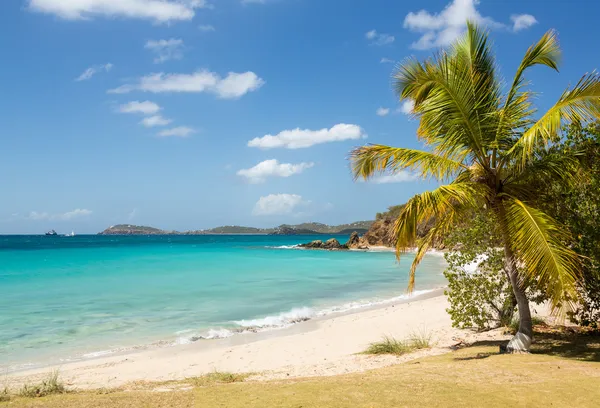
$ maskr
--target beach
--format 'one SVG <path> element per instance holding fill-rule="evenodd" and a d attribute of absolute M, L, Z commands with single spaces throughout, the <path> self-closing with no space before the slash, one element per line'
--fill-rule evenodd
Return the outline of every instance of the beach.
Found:
<path fill-rule="evenodd" d="M 441 289 L 406 301 L 327 316 L 322 318 L 296 324 L 287 328 L 261 333 L 246 333 L 224 339 L 208 340 L 182 345 L 137 351 L 16 373 L 7 377 L 6 381 L 13 385 L 38 381 L 46 376 L 52 369 L 58 369 L 64 382 L 71 387 L 83 389 L 125 386 L 131 382 L 178 380 L 214 372 L 251 373 L 254 380 L 264 380 L 299 377 L 328 376 L 368 370 L 401 363 L 410 359 L 449 352 L 451 347 L 480 338 L 493 339 L 503 338 L 496 331 L 480 334 L 452 328 L 449 315 L 444 311 L 449 305 Z M 390 356 L 372 356 L 361 354 L 370 343 L 380 340 L 385 336 L 403 339 L 415 333 L 432 335 L 433 347 L 400 357 Z"/>

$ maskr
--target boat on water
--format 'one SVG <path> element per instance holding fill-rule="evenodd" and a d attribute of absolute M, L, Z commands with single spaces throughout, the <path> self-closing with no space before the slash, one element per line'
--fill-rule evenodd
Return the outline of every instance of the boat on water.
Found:
<path fill-rule="evenodd" d="M 66 234 L 65 233 L 65 237 L 74 237 L 75 235 L 74 231 L 73 231 L 69 234 L 70 233 Z"/>
<path fill-rule="evenodd" d="M 58 235 L 56 231 L 55 230 L 51 230 L 47 232 L 44 234 L 47 236 L 56 236 Z"/>

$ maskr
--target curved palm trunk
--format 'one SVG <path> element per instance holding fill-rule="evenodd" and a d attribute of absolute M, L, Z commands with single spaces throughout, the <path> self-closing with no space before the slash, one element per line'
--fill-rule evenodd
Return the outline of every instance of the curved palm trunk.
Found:
<path fill-rule="evenodd" d="M 508 238 L 507 225 L 503 206 L 500 204 L 498 210 L 500 216 L 501 228 L 504 242 L 505 262 L 505 267 L 506 273 L 511 285 L 517 304 L 519 316 L 519 328 L 517 333 L 509 342 L 506 347 L 505 351 L 509 353 L 525 353 L 529 351 L 533 337 L 533 328 L 529 303 L 525 290 L 519 278 L 516 264 L 516 260 Z"/>
<path fill-rule="evenodd" d="M 517 333 L 509 342 L 506 348 L 507 352 L 512 353 L 529 352 L 533 336 L 533 332 L 531 314 L 528 299 L 519 279 L 517 273 L 514 255 L 511 249 L 505 239 L 505 254 L 507 275 L 510 281 L 517 304 L 519 316 L 519 328 Z"/>

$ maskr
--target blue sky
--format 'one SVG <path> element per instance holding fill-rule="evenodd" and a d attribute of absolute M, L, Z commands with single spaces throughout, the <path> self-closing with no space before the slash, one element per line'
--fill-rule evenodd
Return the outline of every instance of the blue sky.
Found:
<path fill-rule="evenodd" d="M 393 95 L 390 78 L 395 62 L 412 55 L 424 58 L 462 32 L 465 18 L 476 19 L 490 28 L 503 74 L 510 78 L 527 47 L 551 27 L 558 30 L 564 57 L 560 74 L 546 69 L 534 69 L 529 76 L 539 94 L 539 108 L 548 107 L 567 86 L 600 65 L 596 42 L 598 5 L 588 1 L 427 0 L 416 2 L 372 0 L 339 1 L 325 0 L 10 0 L 0 2 L 0 44 L 3 59 L 0 68 L 0 181 L 2 188 L 0 211 L 0 233 L 40 233 L 52 227 L 60 232 L 94 233 L 116 223 L 133 223 L 182 230 L 234 224 L 264 226 L 312 221 L 334 224 L 374 218 L 374 214 L 432 186 L 407 174 L 359 183 L 352 181 L 347 156 L 352 147 L 371 142 L 419 148 L 415 133 L 417 125 Z"/>

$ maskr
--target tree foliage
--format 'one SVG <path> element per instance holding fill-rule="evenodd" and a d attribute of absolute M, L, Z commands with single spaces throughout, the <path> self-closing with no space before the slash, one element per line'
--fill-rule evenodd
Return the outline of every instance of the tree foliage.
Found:
<path fill-rule="evenodd" d="M 578 287 L 579 301 L 576 307 L 569 315 L 575 323 L 592 326 L 598 328 L 600 320 L 600 124 L 596 123 L 587 126 L 573 125 L 565 129 L 564 138 L 547 155 L 576 154 L 580 159 L 582 175 L 578 184 L 568 187 L 548 179 L 547 189 L 540 199 L 547 212 L 562 223 L 569 227 L 574 239 L 573 244 L 574 250 L 584 257 L 582 262 L 583 274 L 583 279 Z"/>

